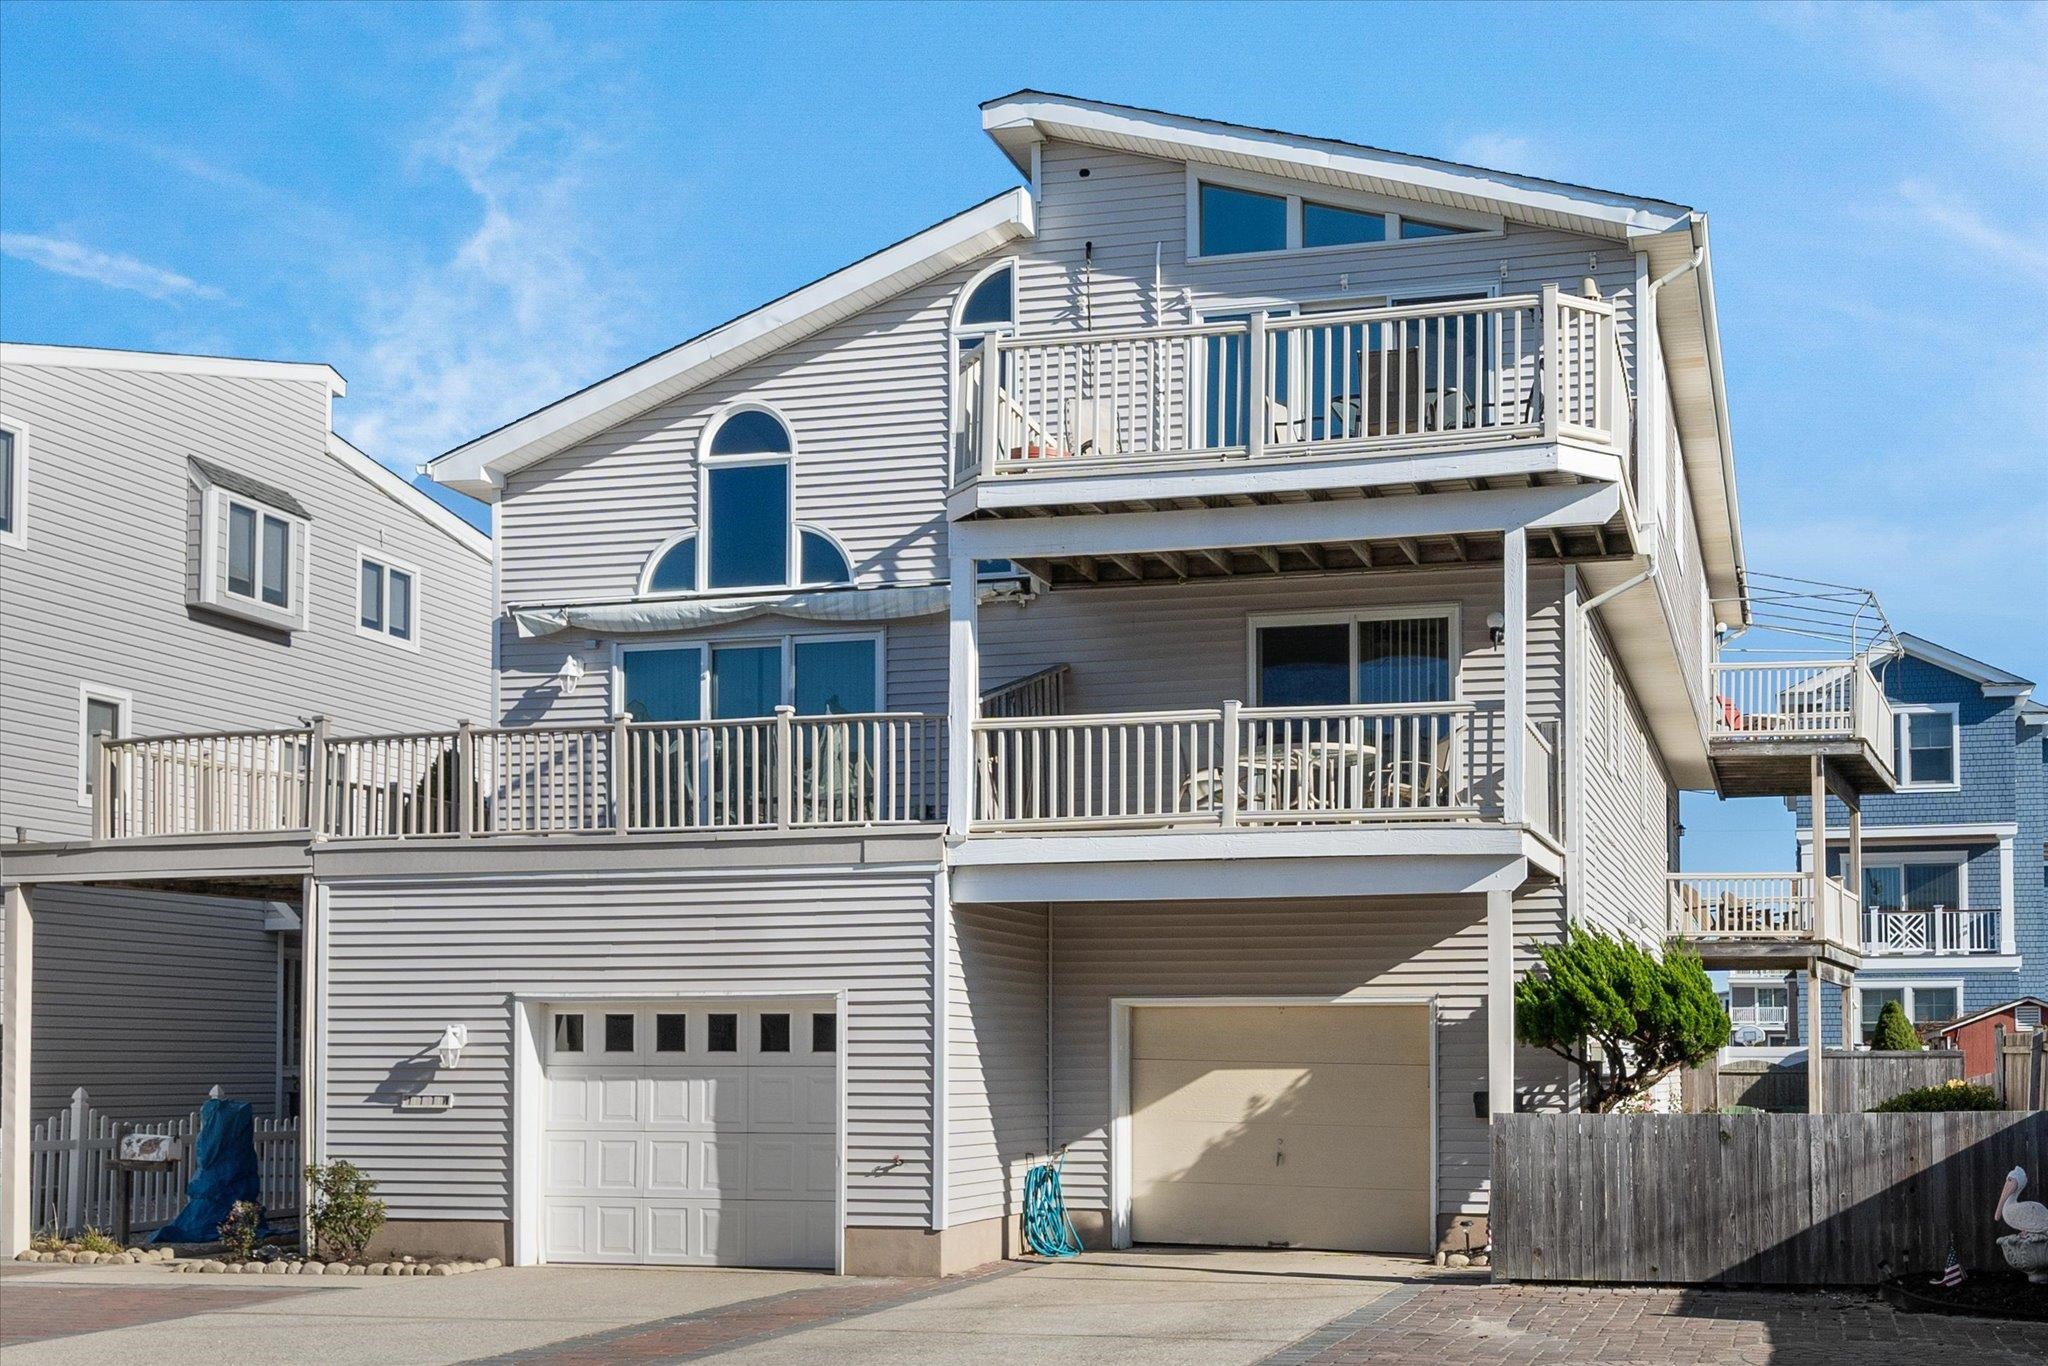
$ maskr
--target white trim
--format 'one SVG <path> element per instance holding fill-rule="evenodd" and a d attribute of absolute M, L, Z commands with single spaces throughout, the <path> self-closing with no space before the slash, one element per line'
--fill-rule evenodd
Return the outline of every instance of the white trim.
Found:
<path fill-rule="evenodd" d="M 0 342 L 0 364 L 49 366 L 82 369 L 110 369 L 315 382 L 326 385 L 330 398 L 346 395 L 346 381 L 326 363 L 295 362 L 43 344 Z"/>
<path fill-rule="evenodd" d="M 2023 994 L 2009 1000 L 1981 1009 L 1959 1018 L 1944 1028 L 1944 1033 L 1963 1027 L 1989 1016 L 2010 1010 L 2019 1005 L 2033 1004 L 2048 1011 L 2048 999 L 2030 994 Z"/>
<path fill-rule="evenodd" d="M 951 1144 L 950 1139 L 950 1019 L 951 997 L 950 957 L 953 930 L 948 872 L 943 863 L 934 874 L 932 944 L 933 1004 L 932 1035 L 933 1056 L 932 1101 L 930 1227 L 935 1234 L 950 1227 Z"/>
<path fill-rule="evenodd" d="M 91 738 L 86 729 L 88 721 L 88 702 L 95 701 L 113 704 L 118 710 L 116 738 L 125 738 L 136 734 L 135 727 L 133 694 L 129 691 L 81 681 L 78 688 L 78 708 L 76 733 L 78 737 L 78 764 L 76 790 L 77 806 L 90 809 L 93 799 L 87 788 L 91 751 Z"/>
<path fill-rule="evenodd" d="M 1960 792 L 1962 788 L 1963 762 L 1959 705 L 1952 703 L 1894 703 L 1892 708 L 1895 716 L 1894 750 L 1897 757 L 1898 781 L 1895 790 L 1899 792 L 1940 793 Z M 1947 781 L 1917 782 L 1910 778 L 1911 763 L 1908 718 L 1914 715 L 1945 715 L 1949 718 L 1953 779 Z"/>
<path fill-rule="evenodd" d="M 1854 1018 L 1855 1028 L 1853 1040 L 1849 1028 L 1848 1000 L 1844 1001 L 1843 1021 L 1840 1033 L 1845 1047 L 1865 1047 L 1860 1033 L 1863 1019 L 1863 992 L 1870 990 L 1901 990 L 1908 1021 L 1917 1026 L 1920 1022 L 1914 1016 L 1914 992 L 1925 989 L 1954 991 L 1957 1011 L 1962 1012 L 1965 986 L 1963 979 L 1958 977 L 1906 978 L 1896 980 L 1876 976 L 1874 970 L 1867 968 L 1855 976 L 1850 989 L 1854 994 L 1855 1013 Z M 1869 1015 L 1874 1030 L 1876 1013 Z"/>
<path fill-rule="evenodd" d="M 1867 956 L 1858 976 L 1870 975 L 1875 982 L 1877 974 L 1893 972 L 1923 972 L 1966 971 L 1971 973 L 2017 971 L 2022 967 L 2021 956 L 2002 954 L 1941 955 L 1937 954 Z"/>
<path fill-rule="evenodd" d="M 0 546 L 25 548 L 28 542 L 28 491 L 30 463 L 31 431 L 29 425 L 4 409 L 0 409 L 0 428 L 13 437 L 13 479 L 11 487 L 0 492 L 0 498 L 5 498 L 9 504 L 5 509 L 10 529 L 0 533 Z"/>
<path fill-rule="evenodd" d="M 1234 1007 L 1418 1005 L 1426 1007 L 1429 1015 L 1429 1182 L 1427 1239 L 1436 1241 L 1440 1216 L 1440 1088 L 1438 1035 L 1441 1027 L 1437 995 L 1398 988 L 1364 987 L 1336 996 L 1234 995 L 1117 996 L 1110 1000 L 1109 1155 L 1110 1234 L 1113 1248 L 1131 1247 L 1132 1200 L 1130 1015 L 1133 1009 Z"/>
<path fill-rule="evenodd" d="M 982 353 L 989 354 L 988 338 L 1017 334 L 1021 309 L 1022 257 L 1008 254 L 977 270 L 959 289 L 948 312 L 945 361 L 946 416 L 946 449 L 949 471 L 958 457 L 960 443 L 964 440 L 965 398 L 960 381 L 962 358 L 960 343 L 964 336 L 983 340 Z M 1011 317 L 1007 323 L 962 324 L 959 319 L 966 303 L 982 282 L 1007 267 L 1011 272 Z"/>
<path fill-rule="evenodd" d="M 2017 823 L 1904 825 L 1898 826 L 1872 825 L 1866 820 L 1862 837 L 1866 844 L 1876 841 L 1929 841 L 1956 840 L 1978 843 L 1986 843 L 2017 838 Z M 1838 834 L 1831 828 L 1828 841 L 1830 851 L 1847 845 L 1846 832 Z M 1802 825 L 1795 830 L 1796 841 L 1810 844 L 1812 837 L 1811 825 Z"/>
<path fill-rule="evenodd" d="M 1191 163 L 1185 167 L 1186 261 L 1191 265 L 1292 256 L 1318 256 L 1347 252 L 1376 252 L 1444 240 L 1440 237 L 1407 239 L 1399 235 L 1405 218 L 1455 230 L 1450 236 L 1465 238 L 1504 236 L 1505 222 L 1501 215 L 1433 205 L 1418 209 L 1414 200 L 1372 192 L 1303 182 L 1264 174 Z M 1200 188 L 1204 185 L 1283 200 L 1283 247 L 1232 253 L 1202 253 Z M 1309 203 L 1363 215 L 1383 215 L 1387 236 L 1378 242 L 1341 243 L 1315 247 L 1305 246 L 1305 207 Z"/>
<path fill-rule="evenodd" d="M 416 566 L 368 547 L 357 546 L 353 618 L 355 633 L 360 636 L 375 639 L 392 646 L 417 652 L 420 648 L 423 614 L 422 574 Z M 409 635 L 401 637 L 390 629 L 390 576 L 394 571 L 408 576 L 411 586 L 409 613 Z M 362 570 L 366 564 L 376 565 L 381 571 L 380 629 L 374 629 L 362 623 Z"/>
<path fill-rule="evenodd" d="M 1436 206 L 1438 199 L 1463 199 L 1476 211 L 1521 210 L 1534 221 L 1560 227 L 1575 221 L 1587 231 L 1616 237 L 1669 231 L 1688 222 L 1691 210 L 1668 202 L 1343 142 L 1023 89 L 983 105 L 983 127 L 1016 163 L 1025 140 L 1065 137 L 1099 145 L 1121 144 L 1141 155 L 1160 155 L 1212 164 L 1256 160 L 1322 186 L 1348 182 L 1362 191 L 1378 185 L 1382 193 L 1410 192 Z"/>
<path fill-rule="evenodd" d="M 2032 681 L 1909 633 L 1901 633 L 1897 640 L 1904 654 L 1980 685 L 1982 693 L 1988 697 L 2030 696 L 2033 686 Z"/>
<path fill-rule="evenodd" d="M 426 471 L 438 481 L 494 502 L 511 474 L 654 405 L 674 398 L 724 373 L 1003 245 L 1035 232 L 1035 205 L 1028 188 L 1019 186 L 681 344 L 430 460 Z"/>
<path fill-rule="evenodd" d="M 834 1275 L 844 1274 L 848 1171 L 848 1116 L 846 1098 L 849 1027 L 846 988 L 787 987 L 733 991 L 695 991 L 673 995 L 635 991 L 566 992 L 515 990 L 510 996 L 512 1045 L 510 1076 L 513 1128 L 511 1148 L 513 1265 L 545 1265 L 545 1246 L 540 1227 L 541 1209 L 540 1153 L 546 1134 L 545 1107 L 541 1093 L 546 1083 L 545 1059 L 552 1040 L 547 1024 L 549 1012 L 559 1006 L 622 1004 L 653 1008 L 666 1005 L 830 1002 L 837 1021 L 834 1040 L 836 1173 L 834 1204 Z M 584 1059 L 592 1056 L 591 1035 L 586 1024 Z"/>
<path fill-rule="evenodd" d="M 285 632 L 301 631 L 309 625 L 312 594 L 312 533 L 310 520 L 255 497 L 234 492 L 214 483 L 195 467 L 190 476 L 202 495 L 200 526 L 200 573 L 196 592 L 187 599 L 191 604 Z M 233 507 L 247 508 L 258 518 L 252 565 L 254 593 L 247 596 L 229 588 L 227 566 L 222 563 Z M 287 601 L 282 605 L 268 603 L 262 598 L 263 542 L 264 518 L 282 522 L 290 529 L 290 549 L 286 588 Z"/>
<path fill-rule="evenodd" d="M 1461 675 L 1464 655 L 1461 604 L 1451 601 L 1293 612 L 1252 612 L 1246 616 L 1246 704 L 1253 707 L 1267 706 L 1259 693 L 1259 632 L 1268 627 L 1344 625 L 1348 628 L 1347 681 L 1351 705 L 1357 705 L 1359 626 L 1360 622 L 1437 618 L 1447 622 L 1448 672 L 1451 696 L 1441 702 L 1459 702 L 1465 699 Z M 1418 708 L 1435 704 L 1418 702 Z"/>
<path fill-rule="evenodd" d="M 402 476 L 337 434 L 330 432 L 326 449 L 333 458 L 398 504 L 442 532 L 464 549 L 484 560 L 494 559 L 492 538 L 412 484 Z"/>
<path fill-rule="evenodd" d="M 648 556 L 636 579 L 635 598 L 689 598 L 699 596 L 702 592 L 701 586 L 690 590 L 667 590 L 657 593 L 651 588 L 651 581 L 655 571 L 670 551 L 674 550 L 684 542 L 700 535 L 699 529 L 695 526 L 664 539 Z M 701 545 L 694 550 L 692 558 L 701 581 L 702 563 L 702 550 Z"/>

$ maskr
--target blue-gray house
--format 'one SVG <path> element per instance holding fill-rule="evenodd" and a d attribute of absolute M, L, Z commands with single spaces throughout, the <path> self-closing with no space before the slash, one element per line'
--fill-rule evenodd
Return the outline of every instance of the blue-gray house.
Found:
<path fill-rule="evenodd" d="M 1878 667 L 1882 686 L 1897 715 L 1894 754 L 1897 791 L 1862 798 L 1864 862 L 1861 896 L 1863 967 L 1847 992 L 1829 989 L 1823 1001 L 1827 1044 L 1868 1041 L 1883 1004 L 1898 999 L 1916 1024 L 1938 1024 L 2025 994 L 2048 995 L 2048 707 L 2032 699 L 2033 681 L 1911 635 L 1901 635 L 1901 653 Z M 1751 998 L 1785 992 L 1790 1043 L 1800 1043 L 1798 987 L 1743 974 Z M 1847 811 L 1829 799 L 1827 867 L 1839 877 L 1846 854 Z M 1810 799 L 1794 800 L 1801 867 L 1813 867 Z"/>

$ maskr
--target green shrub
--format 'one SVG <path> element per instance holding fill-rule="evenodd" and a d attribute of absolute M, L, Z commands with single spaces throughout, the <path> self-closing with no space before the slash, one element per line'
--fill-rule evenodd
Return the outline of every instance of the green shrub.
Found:
<path fill-rule="evenodd" d="M 122 1251 L 121 1245 L 105 1232 L 95 1226 L 87 1226 L 74 1242 L 77 1250 L 98 1253 L 112 1253 Z"/>
<path fill-rule="evenodd" d="M 1698 1064 L 1728 1042 L 1731 1022 L 1697 956 L 1675 951 L 1661 958 L 1633 942 L 1573 928 L 1563 942 L 1540 947 L 1541 972 L 1524 977 L 1515 987 L 1515 1034 L 1521 1043 L 1555 1052 L 1578 1070 L 1587 1112 L 1604 1113 L 1648 1089 L 1675 1069 Z"/>
<path fill-rule="evenodd" d="M 264 1211 L 259 1203 L 241 1200 L 233 1205 L 226 1220 L 216 1230 L 230 1261 L 247 1262 L 253 1255 L 258 1234 L 264 1222 Z"/>
<path fill-rule="evenodd" d="M 1993 1088 L 1985 1085 L 1957 1080 L 1918 1088 L 1900 1094 L 1871 1107 L 1871 1113 L 1914 1113 L 1972 1111 L 1996 1111 L 2004 1108 Z"/>
<path fill-rule="evenodd" d="M 375 1183 L 351 1163 L 337 1160 L 324 1167 L 312 1165 L 305 1170 L 312 1196 L 309 1220 L 317 1249 L 323 1249 L 342 1262 L 358 1259 L 386 1219 L 386 1204 L 373 1197 Z"/>
<path fill-rule="evenodd" d="M 1885 1003 L 1879 1013 L 1871 1046 L 1874 1051 L 1921 1051 L 1922 1045 L 1901 1004 L 1894 1000 Z"/>

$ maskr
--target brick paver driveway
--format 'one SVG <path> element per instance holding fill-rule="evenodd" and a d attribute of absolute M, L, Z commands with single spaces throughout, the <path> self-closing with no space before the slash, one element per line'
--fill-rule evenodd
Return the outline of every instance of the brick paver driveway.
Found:
<path fill-rule="evenodd" d="M 835 1366 L 1030 1363 L 1052 1360 L 1237 1366 L 1367 1362 L 1462 1363 L 1909 1363 L 1926 1366 L 2048 1362 L 2048 1326 L 1902 1314 L 1863 1296 L 1492 1286 L 1469 1274 L 1436 1272 L 1394 1259 L 1306 1253 L 1142 1250 L 1056 1265 L 1012 1264 L 948 1282 L 838 1279 L 806 1273 L 532 1268 L 448 1279 L 362 1279 L 281 1287 L 266 1279 L 175 1276 L 149 1269 L 23 1268 L 0 1272 L 0 1342 L 45 1366 L 201 1359 L 248 1363 L 520 1363 L 527 1366 L 718 1359 L 730 1365 L 831 1361 Z"/>

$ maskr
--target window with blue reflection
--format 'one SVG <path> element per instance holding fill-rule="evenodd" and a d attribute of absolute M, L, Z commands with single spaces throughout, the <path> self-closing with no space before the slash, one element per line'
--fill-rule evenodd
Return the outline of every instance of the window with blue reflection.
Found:
<path fill-rule="evenodd" d="M 846 556 L 829 537 L 820 532 L 806 528 L 800 531 L 800 559 L 803 583 L 808 585 L 831 584 L 849 584 L 852 580 L 851 568 Z"/>
<path fill-rule="evenodd" d="M 712 439 L 709 454 L 715 457 L 754 454 L 788 454 L 794 449 L 787 428 L 773 415 L 764 411 L 748 409 L 731 414 L 718 428 Z"/>
<path fill-rule="evenodd" d="M 1306 201 L 1302 204 L 1303 224 L 1303 246 L 1307 248 L 1382 242 L 1387 239 L 1387 220 L 1385 214 L 1355 211 Z"/>
<path fill-rule="evenodd" d="M 701 714 L 702 649 L 690 647 L 627 650 L 621 658 L 625 707 L 635 721 L 674 722 L 698 720 Z"/>
<path fill-rule="evenodd" d="M 697 538 L 692 536 L 680 540 L 662 554 L 650 574 L 647 587 L 649 592 L 694 592 L 697 586 Z"/>
<path fill-rule="evenodd" d="M 1207 256 L 1283 250 L 1287 242 L 1287 200 L 1282 197 L 1205 184 L 1200 186 L 1200 254 Z"/>
<path fill-rule="evenodd" d="M 1452 697 L 1449 619 L 1439 616 L 1360 621 L 1359 626 L 1356 702 L 1375 704 L 1449 701 Z"/>
<path fill-rule="evenodd" d="M 872 639 L 799 641 L 794 646 L 794 709 L 800 715 L 867 714 L 880 710 L 876 686 L 877 642 Z"/>
<path fill-rule="evenodd" d="M 976 285 L 962 306 L 959 325 L 970 326 L 1008 323 L 1013 321 L 1012 286 L 1012 268 L 1005 267 L 989 276 Z"/>
<path fill-rule="evenodd" d="M 723 588 L 785 585 L 789 580 L 789 470 L 785 463 L 713 467 L 706 470 L 708 490 L 708 588 Z"/>
<path fill-rule="evenodd" d="M 781 647 L 778 643 L 754 646 L 715 647 L 712 652 L 711 683 L 712 717 L 719 720 L 769 716 L 781 702 Z"/>
<path fill-rule="evenodd" d="M 1463 234 L 1472 231 L 1472 229 L 1430 223 L 1404 217 L 1401 222 L 1400 237 L 1405 240 L 1421 239 Z"/>

